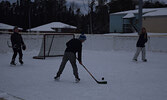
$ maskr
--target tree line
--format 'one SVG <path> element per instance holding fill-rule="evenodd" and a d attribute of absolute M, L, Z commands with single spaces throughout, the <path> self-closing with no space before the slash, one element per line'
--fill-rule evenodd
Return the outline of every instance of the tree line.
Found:
<path fill-rule="evenodd" d="M 129 10 L 133 10 L 137 4 L 137 0 L 112 0 L 108 2 L 107 0 L 90 0 L 90 2 L 87 2 L 86 6 L 88 6 L 84 8 L 88 8 L 86 14 L 81 13 L 81 8 L 78 6 L 76 6 L 75 2 L 68 4 L 66 0 L 34 0 L 33 2 L 30 0 L 17 0 L 16 2 L 12 3 L 6 0 L 4 2 L 4 0 L 0 2 L 0 13 L 1 11 L 0 18 L 0 22 L 20 27 L 24 29 L 25 31 L 30 28 L 36 27 L 40 25 L 46 24 L 55 21 L 53 22 L 57 21 L 69 24 L 77 27 L 79 31 L 79 32 L 90 33 L 97 33 L 95 34 L 105 33 L 109 32 L 109 14 L 112 13 L 116 12 Z M 167 7 L 167 5 L 164 4 L 159 2 L 158 1 L 153 3 L 148 1 L 145 1 L 143 7 L 145 8 L 166 7 Z"/>

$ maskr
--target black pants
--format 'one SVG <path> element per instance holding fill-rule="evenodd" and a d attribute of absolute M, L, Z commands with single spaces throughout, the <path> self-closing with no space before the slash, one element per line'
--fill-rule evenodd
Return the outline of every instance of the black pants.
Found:
<path fill-rule="evenodd" d="M 14 52 L 12 59 L 12 61 L 15 61 L 15 59 L 18 53 L 19 53 L 19 60 L 22 60 L 23 54 L 22 53 L 22 49 L 20 48 L 13 48 L 13 52 Z"/>

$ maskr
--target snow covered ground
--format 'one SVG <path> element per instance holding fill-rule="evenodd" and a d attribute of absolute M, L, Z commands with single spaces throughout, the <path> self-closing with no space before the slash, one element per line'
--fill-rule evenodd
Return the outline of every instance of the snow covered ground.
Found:
<path fill-rule="evenodd" d="M 63 73 L 59 82 L 52 80 L 57 71 L 61 62 L 62 57 L 52 58 L 48 58 L 45 60 L 41 60 L 33 59 L 31 58 L 39 52 L 24 52 L 24 60 L 25 64 L 22 66 L 18 64 L 17 66 L 10 66 L 9 63 L 11 59 L 12 53 L 0 54 L 0 90 L 4 91 L 8 93 L 24 99 L 25 100 L 167 100 L 167 79 L 166 75 L 167 69 L 167 63 L 166 61 L 167 57 L 167 53 L 147 52 L 147 56 L 148 62 L 142 62 L 140 56 L 137 63 L 132 61 L 132 58 L 135 52 L 121 51 L 103 51 L 87 50 L 83 50 L 83 63 L 95 77 L 99 80 L 103 77 L 109 82 L 106 85 L 102 84 L 97 84 L 82 67 L 82 66 L 78 64 L 80 79 L 81 77 L 81 83 L 74 83 L 74 77 L 72 73 L 72 68 L 70 64 L 71 63 L 67 63 L 66 67 Z"/>
<path fill-rule="evenodd" d="M 23 99 L 18 97 L 5 92 L 4 91 L 0 91 L 0 100 L 25 100 Z"/>

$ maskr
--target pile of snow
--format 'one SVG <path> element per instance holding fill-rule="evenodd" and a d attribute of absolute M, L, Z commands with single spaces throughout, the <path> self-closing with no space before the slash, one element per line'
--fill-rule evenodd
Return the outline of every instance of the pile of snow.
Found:
<path fill-rule="evenodd" d="M 138 37 L 137 33 L 133 33 L 135 34 L 114 34 L 96 35 L 98 34 L 91 35 L 87 35 L 87 39 L 84 43 L 83 48 L 84 46 L 84 50 L 88 50 L 105 51 L 113 51 L 111 50 L 118 51 L 135 51 L 136 49 L 136 43 L 138 39 Z M 162 34 L 148 33 L 149 39 L 148 37 L 148 42 L 146 43 L 146 47 L 147 51 L 165 52 L 167 52 L 167 46 L 164 46 L 164 43 L 167 43 L 167 36 L 166 34 Z M 42 43 L 43 35 L 22 35 L 23 38 L 26 45 L 27 45 L 27 49 L 26 52 L 32 52 L 36 51 L 37 53 L 37 54 L 33 56 L 35 56 L 39 53 Z M 10 41 L 10 35 L 8 34 L 1 34 L 0 37 L 0 44 L 1 48 L 0 49 L 0 53 L 5 53 L 10 52 L 13 50 L 7 46 L 7 41 Z M 58 43 L 58 45 L 61 45 L 61 43 Z M 78 37 L 78 35 L 75 36 Z"/>
<path fill-rule="evenodd" d="M 138 37 L 137 33 L 133 34 L 113 34 L 97 35 L 87 35 L 87 40 L 83 43 L 85 44 L 84 46 L 86 50 L 90 50 L 107 51 L 113 51 L 111 50 L 118 51 L 135 51 L 136 49 L 136 43 L 138 39 Z M 157 34 L 149 33 L 148 36 L 148 42 L 146 43 L 146 47 L 147 51 L 165 52 L 167 52 L 167 46 L 164 46 L 164 45 L 167 41 L 167 35 L 165 34 Z"/>
<path fill-rule="evenodd" d="M 22 35 L 24 41 L 27 47 L 26 51 L 29 52 L 35 51 L 39 51 L 42 43 L 43 36 L 41 35 Z M 10 36 L 12 35 L 8 34 L 0 34 L 0 45 L 1 49 L 0 47 L 0 53 L 5 53 L 12 52 L 12 49 L 8 47 L 7 42 L 8 42 L 11 47 L 11 43 Z"/>

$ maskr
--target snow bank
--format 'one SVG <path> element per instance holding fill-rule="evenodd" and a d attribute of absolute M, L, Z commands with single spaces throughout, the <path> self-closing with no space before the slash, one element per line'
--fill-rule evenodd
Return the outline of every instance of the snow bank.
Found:
<path fill-rule="evenodd" d="M 136 50 L 136 43 L 138 38 L 137 34 L 131 35 L 99 35 L 95 34 L 97 35 L 87 35 L 87 39 L 84 43 L 83 45 L 83 49 L 87 50 L 104 51 L 109 51 L 113 50 L 118 51 L 132 51 Z M 165 52 L 167 52 L 167 45 L 164 43 L 167 43 L 167 35 L 150 35 L 147 43 L 146 46 L 147 51 Z M 34 51 L 39 52 L 41 46 L 42 40 L 43 35 L 22 35 L 26 45 L 27 45 L 27 49 L 26 51 L 30 52 Z M 10 41 L 10 35 L 8 34 L 1 34 L 0 37 L 0 53 L 5 53 L 10 52 L 13 50 L 7 46 L 7 41 Z M 76 35 L 77 38 L 80 35 Z"/>
<path fill-rule="evenodd" d="M 132 51 L 136 50 L 136 43 L 138 39 L 138 37 L 135 33 L 135 35 L 87 35 L 87 39 L 84 44 L 84 49 L 88 50 L 92 50 L 109 51 L 113 50 L 116 51 Z M 165 52 L 167 52 L 167 45 L 164 43 L 167 43 L 167 35 L 157 35 L 153 34 L 155 35 L 150 35 L 148 39 L 148 43 L 147 41 L 146 46 L 147 51 Z"/>
<path fill-rule="evenodd" d="M 41 46 L 42 40 L 42 35 L 22 35 L 22 36 L 27 47 L 27 50 L 25 50 L 29 52 L 34 51 L 39 51 Z M 10 35 L 8 34 L 0 34 L 0 45 L 1 49 L 0 47 L 0 53 L 7 53 L 12 51 L 12 49 L 8 47 L 7 42 L 8 41 L 9 41 L 9 45 L 11 45 L 10 39 Z"/>
<path fill-rule="evenodd" d="M 137 37 L 125 36 L 126 37 L 122 36 L 113 36 L 109 35 L 111 36 L 107 35 L 87 35 L 87 39 L 83 45 L 84 46 L 83 48 L 87 50 L 91 50 L 104 51 L 119 50 L 124 51 L 132 51 L 136 49 L 135 47 L 137 39 Z"/>
<path fill-rule="evenodd" d="M 167 52 L 167 43 L 166 45 L 167 41 L 167 36 L 156 36 L 154 37 L 153 35 L 151 38 L 150 36 L 149 47 L 149 51 L 163 52 Z"/>

